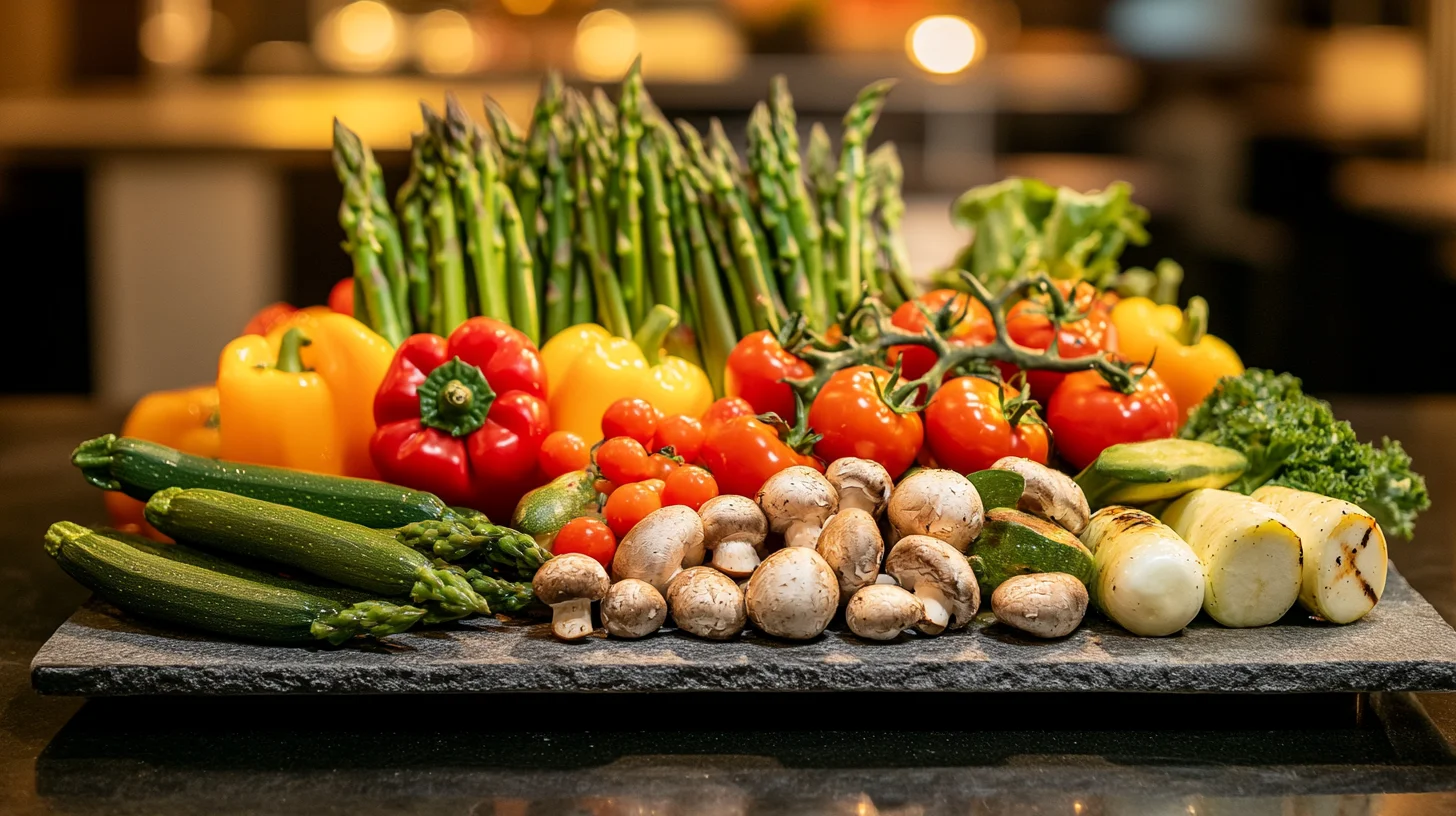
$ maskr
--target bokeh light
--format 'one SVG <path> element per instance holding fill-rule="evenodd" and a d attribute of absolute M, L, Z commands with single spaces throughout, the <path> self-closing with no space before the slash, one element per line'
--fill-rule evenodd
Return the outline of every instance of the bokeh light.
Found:
<path fill-rule="evenodd" d="M 501 4 L 508 13 L 520 16 L 534 16 L 542 14 L 552 6 L 554 0 L 501 0 Z"/>
<path fill-rule="evenodd" d="M 426 14 L 415 24 L 414 41 L 416 58 L 421 68 L 427 73 L 445 75 L 462 74 L 475 68 L 480 60 L 483 47 L 470 22 L 464 15 L 454 10 L 440 9 Z"/>
<path fill-rule="evenodd" d="M 363 72 L 379 71 L 392 66 L 399 59 L 399 32 L 394 13 L 386 4 L 377 0 L 355 0 L 333 11 L 321 21 L 316 37 L 316 47 L 322 60 L 330 66 L 341 70 Z"/>
<path fill-rule="evenodd" d="M 930 73 L 942 75 L 954 74 L 966 69 L 978 58 L 980 50 L 980 37 L 974 25 L 964 18 L 952 15 L 935 15 L 921 19 L 912 26 L 907 35 L 907 53 L 917 66 Z"/>
<path fill-rule="evenodd" d="M 573 50 L 574 62 L 579 73 L 585 78 L 595 81 L 609 81 L 619 79 L 629 68 L 639 52 L 639 42 L 636 27 L 631 18 L 618 10 L 604 9 L 584 16 L 579 23 Z"/>

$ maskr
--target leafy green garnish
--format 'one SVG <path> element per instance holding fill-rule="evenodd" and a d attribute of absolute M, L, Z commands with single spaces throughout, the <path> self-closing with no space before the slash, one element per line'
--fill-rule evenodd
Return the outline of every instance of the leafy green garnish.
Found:
<path fill-rule="evenodd" d="M 1430 506 L 1423 478 L 1410 469 L 1411 460 L 1398 443 L 1385 438 L 1380 448 L 1359 441 L 1349 423 L 1335 418 L 1328 403 L 1303 393 L 1301 381 L 1292 375 L 1252 368 L 1238 377 L 1224 377 L 1202 403 L 1195 407 L 1181 433 L 1184 438 L 1209 442 L 1242 451 L 1249 460 L 1249 469 L 1228 488 L 1248 494 L 1267 483 L 1304 490 L 1353 502 L 1372 514 L 1388 533 L 1406 538 L 1412 534 L 1416 515 Z"/>

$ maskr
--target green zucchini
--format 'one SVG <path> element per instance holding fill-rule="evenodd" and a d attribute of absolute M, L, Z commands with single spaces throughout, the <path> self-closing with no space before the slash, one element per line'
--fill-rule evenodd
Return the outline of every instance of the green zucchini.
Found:
<path fill-rule="evenodd" d="M 148 522 L 170 537 L 233 555 L 259 559 L 301 569 L 317 576 L 384 596 L 407 596 L 430 610 L 430 622 L 459 618 L 474 613 L 489 613 L 489 606 L 460 574 L 436 568 L 428 557 L 395 540 L 394 534 L 292 507 L 215 490 L 196 488 L 169 488 L 154 493 L 144 510 Z"/>
<path fill-rule="evenodd" d="M 72 462 L 95 487 L 122 492 L 144 502 L 155 492 L 167 487 L 211 488 L 294 507 L 370 527 L 391 528 L 423 520 L 447 518 L 452 514 L 442 500 L 433 494 L 373 480 L 318 474 L 283 468 L 238 463 L 187 454 L 161 444 L 108 434 L 82 443 L 72 454 Z"/>
<path fill-rule="evenodd" d="M 1025 489 L 1025 477 L 1010 470 L 988 469 L 968 474 L 967 478 L 976 488 L 985 510 L 989 510 L 1001 507 L 1016 508 Z"/>
<path fill-rule="evenodd" d="M 987 512 L 984 526 L 971 548 L 970 560 L 982 593 L 989 593 L 1007 579 L 1024 574 L 1059 572 L 1069 574 L 1086 584 L 1093 578 L 1093 554 L 1075 535 L 1053 523 L 1017 510 L 998 507 Z"/>
<path fill-rule="evenodd" d="M 240 578 L 152 553 L 70 522 L 57 522 L 45 534 L 46 550 L 70 576 L 108 601 L 129 613 L 242 639 L 279 644 L 301 644 L 324 640 L 336 645 L 359 635 L 379 637 L 402 632 L 427 615 L 424 609 L 374 600 L 348 606 L 318 595 Z"/>
<path fill-rule="evenodd" d="M 1111 505 L 1146 505 L 1162 500 L 1175 499 L 1198 488 L 1223 488 L 1240 477 L 1248 466 L 1247 459 L 1238 451 L 1204 442 L 1179 439 L 1158 439 L 1110 446 L 1103 450 L 1095 461 L 1075 478 L 1093 509 Z"/>
<path fill-rule="evenodd" d="M 557 532 L 569 521 L 593 513 L 598 496 L 591 477 L 584 469 L 563 474 L 550 482 L 527 493 L 518 503 L 511 521 L 511 527 L 534 537 L 541 546 L 549 548 Z"/>

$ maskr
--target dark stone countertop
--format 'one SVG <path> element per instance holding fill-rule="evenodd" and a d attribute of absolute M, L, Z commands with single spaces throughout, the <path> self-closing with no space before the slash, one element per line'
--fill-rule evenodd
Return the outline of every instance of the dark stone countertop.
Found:
<path fill-rule="evenodd" d="M 0 501 L 7 523 L 0 530 L 0 609 L 7 624 L 0 638 L 0 813 L 617 814 L 1190 814 L 1447 814 L 1456 812 L 1456 707 L 1445 694 L 1293 695 L 995 693 L 774 693 L 532 694 L 396 696 L 75 699 L 34 694 L 28 666 L 36 650 L 86 597 L 45 557 L 38 540 L 48 523 L 64 518 L 85 522 L 101 518 L 100 498 L 64 464 L 77 440 L 115 428 L 120 414 L 62 400 L 0 402 Z M 1437 506 L 1423 518 L 1417 542 L 1392 542 L 1392 555 L 1407 579 L 1450 621 L 1456 613 L 1456 439 L 1444 431 L 1456 417 L 1456 401 L 1345 402 L 1336 404 L 1364 436 L 1387 434 L 1403 439 L 1428 477 Z"/>

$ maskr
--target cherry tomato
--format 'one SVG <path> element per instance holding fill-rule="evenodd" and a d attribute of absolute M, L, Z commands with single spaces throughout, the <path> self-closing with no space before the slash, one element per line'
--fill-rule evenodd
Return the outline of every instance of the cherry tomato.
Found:
<path fill-rule="evenodd" d="M 708 471 L 700 467 L 690 465 L 679 468 L 668 477 L 662 495 L 664 506 L 675 505 L 682 505 L 697 511 L 703 503 L 719 494 L 717 482 Z"/>
<path fill-rule="evenodd" d="M 327 305 L 334 312 L 354 317 L 354 279 L 352 275 L 339 280 L 331 289 L 327 298 Z"/>
<path fill-rule="evenodd" d="M 813 370 L 807 363 L 784 349 L 773 332 L 761 330 L 749 334 L 737 343 L 726 360 L 724 374 L 725 391 L 729 397 L 741 397 L 751 405 L 756 413 L 775 413 L 792 423 L 796 410 L 793 390 L 782 380 L 812 377 Z"/>
<path fill-rule="evenodd" d="M 656 451 L 670 446 L 676 455 L 682 458 L 684 463 L 691 464 L 697 460 L 704 441 L 705 436 L 702 424 L 697 419 L 681 415 L 664 418 L 659 424 L 651 447 Z"/>
<path fill-rule="evenodd" d="M 1019 417 L 1016 426 L 1010 425 L 1007 408 L 1014 408 L 1018 392 L 1006 385 L 978 377 L 966 376 L 945 382 L 932 397 L 923 413 L 928 448 L 939 466 L 966 474 L 985 469 L 1004 456 L 1025 457 L 1044 464 L 1048 461 L 1048 433 L 1033 411 Z"/>
<path fill-rule="evenodd" d="M 285 302 L 276 302 L 263 307 L 253 315 L 245 326 L 242 334 L 250 334 L 267 335 L 270 330 L 299 311 L 297 307 Z"/>
<path fill-rule="evenodd" d="M 729 420 L 707 437 L 699 462 L 710 471 L 722 492 L 754 497 L 764 482 L 775 473 L 795 465 L 807 465 L 822 471 L 824 467 L 814 458 L 795 451 L 782 441 L 773 427 L 751 416 L 741 416 Z"/>
<path fill-rule="evenodd" d="M 617 546 L 617 538 L 610 527 L 600 519 L 589 517 L 580 517 L 567 522 L 558 532 L 552 542 L 552 551 L 555 556 L 570 553 L 578 553 L 589 556 L 609 569 Z"/>
<path fill-rule="evenodd" d="M 952 345 L 987 345 L 995 340 L 995 328 L 989 311 L 980 301 L 949 289 L 938 289 L 924 294 L 899 306 L 892 315 L 891 322 L 896 328 L 908 333 L 922 333 L 929 322 L 918 305 L 935 314 L 952 302 L 952 314 L 965 314 L 950 330 L 947 339 Z M 899 360 L 903 377 L 913 379 L 922 377 L 938 359 L 933 351 L 924 347 L 904 345 L 890 347 L 887 359 L 891 368 Z"/>
<path fill-rule="evenodd" d="M 596 450 L 596 463 L 604 478 L 619 485 L 640 481 L 656 476 L 656 469 L 643 445 L 636 440 L 625 436 L 608 438 Z"/>
<path fill-rule="evenodd" d="M 601 425 L 603 437 L 608 439 L 620 436 L 630 437 L 645 446 L 651 445 L 661 416 L 660 412 L 647 401 L 639 398 L 624 398 L 610 405 L 602 416 Z"/>
<path fill-rule="evenodd" d="M 1055 285 L 1073 311 L 1087 313 L 1083 319 L 1062 325 L 1060 331 L 1056 333 L 1058 354 L 1066 359 L 1089 356 L 1103 350 L 1114 350 L 1108 301 L 1100 297 L 1095 287 L 1085 282 L 1056 281 Z M 1035 350 L 1044 350 L 1050 347 L 1053 335 L 1052 324 L 1046 313 L 1050 300 L 1047 295 L 1037 295 L 1015 304 L 1008 312 L 1006 321 L 1008 337 L 1018 345 Z M 1060 373 L 1034 370 L 1026 373 L 1032 397 L 1044 405 L 1065 375 Z M 1013 366 L 1001 365 L 1003 376 L 1009 380 L 1016 370 Z"/>
<path fill-rule="evenodd" d="M 609 480 L 598 478 L 593 483 L 593 490 L 599 494 L 609 496 L 616 490 L 616 484 Z"/>
<path fill-rule="evenodd" d="M 736 418 L 746 416 L 752 417 L 757 413 L 747 401 L 738 397 L 725 397 L 714 402 L 701 417 L 701 423 L 705 437 L 705 441 L 712 436 L 719 427 Z"/>
<path fill-rule="evenodd" d="M 808 419 L 810 428 L 824 437 L 814 445 L 816 454 L 827 461 L 848 457 L 871 459 L 880 463 L 894 478 L 898 478 L 914 461 L 924 439 L 924 433 L 920 417 L 914 413 L 900 413 L 890 408 L 878 392 L 889 381 L 890 373 L 872 366 L 855 366 L 836 372 L 819 392 L 810 410 Z"/>
<path fill-rule="evenodd" d="M 655 453 L 650 456 L 650 462 L 653 474 L 652 478 L 664 480 L 681 465 L 671 457 L 660 453 Z"/>
<path fill-rule="evenodd" d="M 538 460 L 542 471 L 549 480 L 568 472 L 585 469 L 590 464 L 590 452 L 588 444 L 576 434 L 566 431 L 554 431 L 545 438 L 538 452 Z"/>
<path fill-rule="evenodd" d="M 637 483 L 658 494 L 662 495 L 665 489 L 665 480 L 653 478 Z"/>
<path fill-rule="evenodd" d="M 1176 401 L 1155 371 L 1135 367 L 1133 375 L 1139 377 L 1132 394 L 1125 395 L 1110 386 L 1096 371 L 1089 370 L 1067 374 L 1047 405 L 1046 417 L 1060 455 L 1078 469 L 1086 467 L 1109 445 L 1175 436 L 1179 424 L 1179 416 Z"/>
<path fill-rule="evenodd" d="M 604 516 L 609 527 L 619 538 L 626 535 L 634 526 L 649 514 L 662 507 L 662 499 L 659 493 L 643 483 L 622 485 L 609 497 L 604 508 Z"/>

